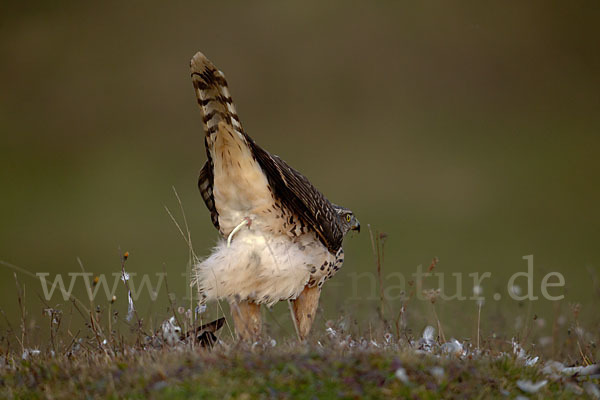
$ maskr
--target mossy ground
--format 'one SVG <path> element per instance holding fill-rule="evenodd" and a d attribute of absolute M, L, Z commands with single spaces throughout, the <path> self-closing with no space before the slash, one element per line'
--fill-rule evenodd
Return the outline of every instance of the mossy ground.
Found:
<path fill-rule="evenodd" d="M 0 396 L 7 398 L 41 399 L 46 398 L 170 398 L 175 399 L 198 398 L 236 398 L 243 399 L 266 398 L 282 399 L 291 398 L 413 398 L 426 399 L 449 398 L 511 398 L 525 394 L 517 386 L 517 380 L 541 381 L 548 378 L 542 371 L 541 365 L 527 366 L 520 360 L 510 355 L 499 356 L 490 354 L 477 357 L 442 356 L 394 346 L 378 347 L 372 344 L 351 350 L 331 339 L 326 343 L 245 346 L 241 345 L 219 346 L 211 351 L 184 346 L 140 351 L 127 350 L 124 354 L 110 355 L 106 353 L 82 351 L 76 355 L 54 357 L 47 355 L 30 356 L 27 360 L 5 358 L 2 370 Z M 573 398 L 585 394 L 582 384 L 586 381 L 599 382 L 588 377 L 582 381 L 572 377 L 551 380 L 535 394 L 534 398 Z M 401 379 L 397 375 L 399 369 L 406 373 Z"/>

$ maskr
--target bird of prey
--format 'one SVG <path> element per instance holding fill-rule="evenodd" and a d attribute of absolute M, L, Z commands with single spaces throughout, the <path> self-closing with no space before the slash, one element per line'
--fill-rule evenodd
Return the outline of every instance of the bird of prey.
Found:
<path fill-rule="evenodd" d="M 342 243 L 347 232 L 360 229 L 360 225 L 351 210 L 332 203 L 301 174 L 276 155 L 271 154 L 259 146 L 243 129 L 232 100 L 225 77 L 202 53 L 197 53 L 191 60 L 191 77 L 204 125 L 207 160 L 200 172 L 198 186 L 214 225 L 222 236 L 209 256 L 194 267 L 193 282 L 198 288 L 201 302 L 218 299 L 228 300 L 238 337 L 245 340 L 255 340 L 261 333 L 260 304 L 270 306 L 279 301 L 291 299 L 295 326 L 300 337 L 305 339 L 313 323 L 323 283 L 334 275 L 342 265 L 344 258 Z"/>

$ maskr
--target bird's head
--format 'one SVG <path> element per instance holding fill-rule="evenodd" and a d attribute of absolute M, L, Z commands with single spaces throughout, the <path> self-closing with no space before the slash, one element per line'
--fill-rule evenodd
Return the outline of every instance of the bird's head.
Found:
<path fill-rule="evenodd" d="M 341 224 L 343 231 L 344 235 L 351 230 L 355 231 L 360 232 L 360 224 L 358 220 L 350 209 L 340 206 L 333 204 L 333 206 L 340 218 Z"/>

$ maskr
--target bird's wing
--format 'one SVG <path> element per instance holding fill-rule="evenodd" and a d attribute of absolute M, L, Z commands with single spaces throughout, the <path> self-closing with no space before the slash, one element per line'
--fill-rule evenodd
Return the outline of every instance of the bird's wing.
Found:
<path fill-rule="evenodd" d="M 198 183 L 198 187 L 202 197 L 211 215 L 211 220 L 214 226 L 219 230 L 220 228 L 219 226 L 218 213 L 215 206 L 213 191 L 213 184 L 214 180 L 212 172 L 212 162 L 206 161 L 199 174 Z"/>
<path fill-rule="evenodd" d="M 231 97 L 225 77 L 202 53 L 198 53 L 190 60 L 191 75 L 199 106 L 201 111 L 206 135 L 205 139 L 208 161 L 201 170 L 198 184 L 203 198 L 210 211 L 213 224 L 219 229 L 219 214 L 217 210 L 220 206 L 215 204 L 214 190 L 214 157 L 219 157 L 219 154 L 210 154 L 215 152 L 214 144 L 224 132 L 228 132 L 231 137 L 239 146 L 248 147 L 252 156 L 258 163 L 276 199 L 310 228 L 315 231 L 320 240 L 333 254 L 341 247 L 343 235 L 338 216 L 330 201 L 310 183 L 308 179 L 277 156 L 272 155 L 258 145 L 244 132 Z"/>
<path fill-rule="evenodd" d="M 330 252 L 334 253 L 342 246 L 343 232 L 339 222 L 339 217 L 330 201 L 317 189 L 313 186 L 307 178 L 276 155 L 272 155 L 263 149 L 250 138 L 250 144 L 255 156 L 266 175 L 270 186 L 273 188 L 275 196 L 290 210 L 315 231 L 323 244 L 328 248 Z"/>

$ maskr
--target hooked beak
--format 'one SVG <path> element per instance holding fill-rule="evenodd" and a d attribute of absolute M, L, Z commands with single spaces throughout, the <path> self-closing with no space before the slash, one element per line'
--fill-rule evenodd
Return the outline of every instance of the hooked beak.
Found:
<path fill-rule="evenodd" d="M 360 224 L 356 219 L 356 222 L 351 226 L 351 230 L 354 230 L 358 232 L 359 234 L 360 232 Z"/>

